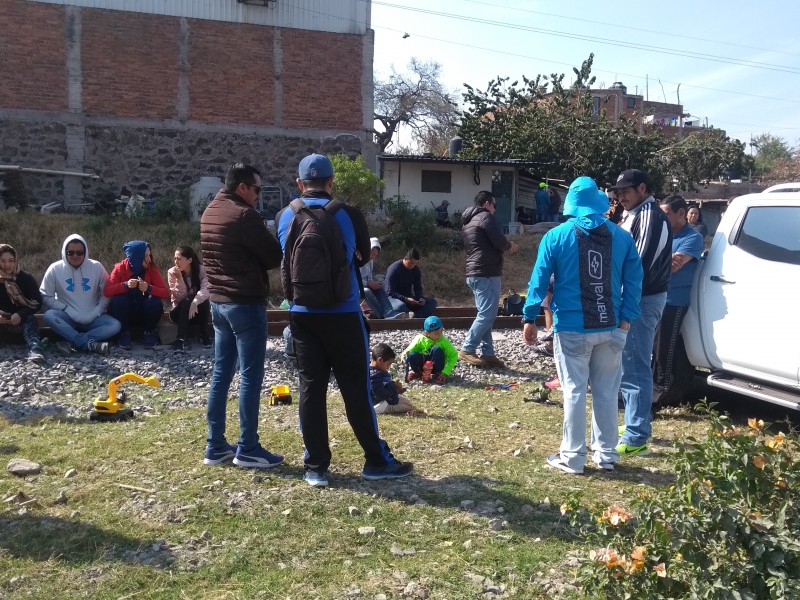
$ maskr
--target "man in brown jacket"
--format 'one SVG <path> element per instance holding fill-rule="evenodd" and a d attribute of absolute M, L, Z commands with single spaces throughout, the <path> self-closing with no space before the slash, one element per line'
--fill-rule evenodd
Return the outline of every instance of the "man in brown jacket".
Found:
<path fill-rule="evenodd" d="M 267 337 L 266 297 L 269 291 L 268 270 L 280 266 L 282 251 L 276 238 L 269 232 L 261 215 L 254 209 L 260 196 L 261 182 L 259 171 L 252 166 L 236 163 L 228 170 L 224 187 L 207 207 L 201 218 L 201 246 L 209 284 L 212 319 L 215 333 L 214 350 L 214 363 L 207 408 L 208 433 L 204 464 L 216 465 L 232 459 L 236 466 L 254 468 L 270 468 L 283 463 L 283 456 L 270 453 L 260 445 L 257 430 Z M 229 445 L 225 437 L 227 396 L 238 358 L 240 375 L 239 396 L 240 436 L 236 447 Z"/>

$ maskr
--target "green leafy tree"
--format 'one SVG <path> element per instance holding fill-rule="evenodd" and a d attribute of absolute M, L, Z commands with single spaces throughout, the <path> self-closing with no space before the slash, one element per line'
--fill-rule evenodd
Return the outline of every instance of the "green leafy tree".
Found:
<path fill-rule="evenodd" d="M 792 151 L 788 144 L 783 138 L 767 133 L 763 133 L 751 139 L 750 144 L 756 150 L 756 154 L 754 158 L 754 164 L 757 174 L 762 175 L 768 175 L 779 162 L 792 160 Z"/>
<path fill-rule="evenodd" d="M 533 79 L 523 78 L 521 83 L 500 77 L 490 82 L 484 91 L 465 85 L 465 105 L 460 132 L 465 141 L 462 157 L 516 158 L 540 163 L 539 174 L 570 181 L 581 175 L 591 176 L 601 183 L 613 182 L 620 172 L 628 168 L 637 168 L 647 171 L 652 179 L 656 190 L 662 190 L 673 176 L 672 169 L 677 168 L 684 188 L 697 181 L 721 175 L 743 150 L 742 146 L 722 136 L 710 135 L 700 141 L 694 139 L 683 144 L 667 141 L 659 128 L 624 117 L 614 124 L 605 118 L 605 106 L 596 108 L 590 90 L 596 79 L 591 75 L 593 54 L 578 68 L 573 69 L 575 81 L 571 86 L 564 86 L 564 74 L 539 75 Z M 688 164 L 691 157 L 703 159 L 698 165 Z"/>
<path fill-rule="evenodd" d="M 672 185 L 677 190 L 695 189 L 694 183 L 715 179 L 731 170 L 731 167 L 743 161 L 745 156 L 744 151 L 745 144 L 728 138 L 721 130 L 711 129 L 692 133 L 685 137 L 672 139 L 658 154 L 664 158 L 666 170 L 672 178 Z"/>
<path fill-rule="evenodd" d="M 336 154 L 329 157 L 333 165 L 335 174 L 334 185 L 334 197 L 364 209 L 368 209 L 376 205 L 384 182 L 371 170 L 367 166 L 363 157 L 359 155 L 352 159 L 342 154 Z"/>

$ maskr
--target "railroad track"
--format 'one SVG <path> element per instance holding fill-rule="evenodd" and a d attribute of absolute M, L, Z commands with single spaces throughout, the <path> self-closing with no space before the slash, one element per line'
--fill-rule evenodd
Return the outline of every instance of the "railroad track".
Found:
<path fill-rule="evenodd" d="M 435 314 L 440 317 L 445 328 L 468 329 L 474 320 L 477 312 L 474 307 L 452 307 L 448 308 L 438 307 Z M 407 319 L 368 319 L 369 326 L 372 332 L 399 330 L 422 330 L 423 319 L 409 318 Z M 279 336 L 289 322 L 289 311 L 283 310 L 268 310 L 268 327 L 270 336 Z M 512 329 L 521 328 L 521 316 L 498 316 L 495 320 L 493 329 Z M 543 316 L 536 319 L 539 326 L 544 326 Z"/>

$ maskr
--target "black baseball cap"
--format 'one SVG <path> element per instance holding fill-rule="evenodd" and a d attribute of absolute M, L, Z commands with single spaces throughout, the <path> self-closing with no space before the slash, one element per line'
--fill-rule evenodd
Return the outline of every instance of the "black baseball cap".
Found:
<path fill-rule="evenodd" d="M 629 169 L 622 172 L 618 177 L 615 185 L 612 186 L 608 189 L 617 190 L 632 187 L 637 187 L 641 184 L 645 184 L 648 190 L 650 189 L 650 180 L 648 175 L 643 171 L 636 169 Z"/>

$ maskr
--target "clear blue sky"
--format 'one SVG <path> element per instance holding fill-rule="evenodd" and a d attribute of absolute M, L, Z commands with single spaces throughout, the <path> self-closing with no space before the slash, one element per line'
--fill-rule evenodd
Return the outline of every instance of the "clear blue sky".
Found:
<path fill-rule="evenodd" d="M 404 72 L 411 57 L 442 64 L 442 78 L 447 88 L 460 92 L 464 82 L 482 89 L 495 76 L 534 77 L 538 74 L 565 73 L 570 81 L 573 66 L 577 66 L 593 52 L 596 87 L 609 86 L 617 80 L 653 101 L 678 102 L 678 92 L 685 112 L 708 121 L 709 125 L 726 130 L 729 136 L 747 142 L 753 134 L 768 133 L 784 138 L 792 147 L 800 144 L 800 29 L 800 4 L 786 0 L 762 0 L 758 2 L 714 2 L 675 0 L 669 3 L 571 0 L 556 2 L 522 0 L 372 0 L 372 27 L 375 32 L 374 75 L 385 78 L 393 68 Z"/>

